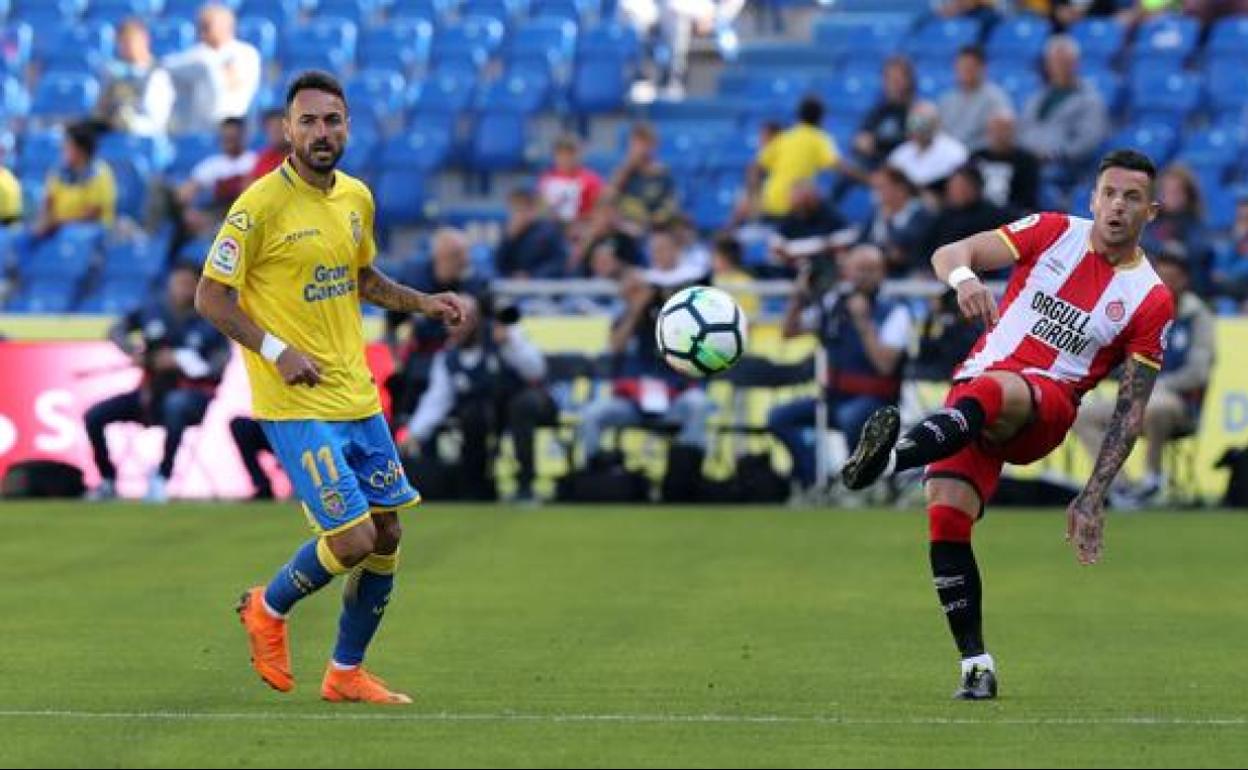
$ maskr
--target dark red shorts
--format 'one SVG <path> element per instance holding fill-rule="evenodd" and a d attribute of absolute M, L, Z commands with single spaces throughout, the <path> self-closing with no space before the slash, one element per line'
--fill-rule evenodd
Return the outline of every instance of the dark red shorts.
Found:
<path fill-rule="evenodd" d="M 1077 407 L 1066 388 L 1053 380 L 1039 375 L 1021 375 L 1030 386 L 1033 408 L 1031 421 L 1008 441 L 999 444 L 980 439 L 953 455 L 928 466 L 926 478 L 954 478 L 968 482 L 976 489 L 982 505 L 992 498 L 997 488 L 1003 464 L 1027 465 L 1045 457 L 1062 444 L 1076 417 Z M 945 406 L 951 406 L 963 395 L 970 381 L 954 384 L 945 401 Z"/>

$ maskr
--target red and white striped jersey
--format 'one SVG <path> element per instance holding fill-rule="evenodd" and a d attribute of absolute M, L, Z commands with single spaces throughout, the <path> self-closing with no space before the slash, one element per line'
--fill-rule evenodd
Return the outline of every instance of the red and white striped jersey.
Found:
<path fill-rule="evenodd" d="M 1166 332 L 1174 314 L 1172 295 L 1141 251 L 1133 261 L 1115 266 L 1091 248 L 1092 221 L 1052 212 L 1029 215 L 997 230 L 1018 261 L 1001 302 L 999 322 L 980 337 L 966 361 L 955 371 L 954 380 L 971 378 L 993 369 L 1041 375 L 1066 385 L 1076 401 L 1129 356 L 1160 369 Z"/>

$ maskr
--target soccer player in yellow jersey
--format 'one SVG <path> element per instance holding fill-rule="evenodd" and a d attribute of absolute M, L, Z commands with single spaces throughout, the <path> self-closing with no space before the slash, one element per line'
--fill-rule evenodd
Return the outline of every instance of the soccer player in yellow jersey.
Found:
<path fill-rule="evenodd" d="M 348 139 L 348 110 L 341 85 L 328 73 L 302 73 L 287 90 L 285 128 L 293 153 L 282 165 L 257 181 L 235 201 L 207 258 L 195 305 L 202 315 L 243 347 L 256 416 L 287 473 L 316 532 L 266 586 L 246 591 L 238 609 L 249 639 L 253 667 L 266 683 L 283 693 L 293 688 L 285 621 L 294 604 L 328 584 L 336 575 L 349 573 L 336 644 L 320 690 L 325 700 L 404 704 L 412 701 L 368 673 L 360 666 L 388 601 L 397 565 L 401 530 L 397 510 L 419 503 L 419 496 L 407 480 L 381 411 L 376 387 L 366 366 L 360 304 L 362 299 L 394 311 L 420 313 L 453 326 L 472 322 L 461 299 L 453 294 L 426 295 L 393 282 L 374 267 L 374 201 L 366 185 L 335 169 Z"/>

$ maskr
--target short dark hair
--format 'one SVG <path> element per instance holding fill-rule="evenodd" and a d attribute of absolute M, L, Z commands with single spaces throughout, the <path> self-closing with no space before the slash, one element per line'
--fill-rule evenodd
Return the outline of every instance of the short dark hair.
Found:
<path fill-rule="evenodd" d="M 824 112 L 824 106 L 822 100 L 815 96 L 806 96 L 801 101 L 798 108 L 798 116 L 800 121 L 807 124 L 817 126 L 822 123 Z"/>
<path fill-rule="evenodd" d="M 261 113 L 261 119 L 262 123 L 267 122 L 272 119 L 280 119 L 285 117 L 285 110 L 281 107 L 271 107 L 264 109 Z"/>
<path fill-rule="evenodd" d="M 975 163 L 966 163 L 954 171 L 954 174 L 963 177 L 975 187 L 977 191 L 982 192 L 984 185 L 984 180 L 982 172 Z"/>
<path fill-rule="evenodd" d="M 983 49 L 979 45 L 970 44 L 960 48 L 958 52 L 958 57 L 967 56 L 975 59 L 982 65 L 985 61 L 985 54 Z"/>
<path fill-rule="evenodd" d="M 219 127 L 226 128 L 233 127 L 242 130 L 246 130 L 246 122 L 244 118 L 236 116 L 224 118 L 221 122 Z"/>
<path fill-rule="evenodd" d="M 1098 165 L 1097 179 L 1106 171 L 1112 168 L 1118 168 L 1145 173 L 1149 179 L 1151 188 L 1156 179 L 1157 171 L 1152 160 L 1145 154 L 1133 149 L 1118 149 L 1110 152 L 1103 157 Z"/>
<path fill-rule="evenodd" d="M 66 138 L 90 158 L 94 158 L 98 145 L 98 136 L 96 130 L 89 124 L 85 122 L 75 122 L 66 127 Z"/>
<path fill-rule="evenodd" d="M 915 196 L 919 192 L 918 188 L 906 173 L 899 168 L 890 164 L 885 164 L 877 169 L 877 172 L 894 184 L 904 187 L 910 196 Z"/>
<path fill-rule="evenodd" d="M 714 252 L 719 254 L 731 264 L 737 267 L 741 266 L 742 262 L 742 247 L 740 241 L 735 237 L 728 233 L 721 233 L 714 238 L 713 245 Z"/>
<path fill-rule="evenodd" d="M 340 83 L 332 74 L 319 70 L 309 70 L 301 73 L 291 82 L 287 89 L 285 103 L 288 110 L 298 93 L 305 90 L 319 90 L 333 95 L 346 102 L 345 93 Z"/>

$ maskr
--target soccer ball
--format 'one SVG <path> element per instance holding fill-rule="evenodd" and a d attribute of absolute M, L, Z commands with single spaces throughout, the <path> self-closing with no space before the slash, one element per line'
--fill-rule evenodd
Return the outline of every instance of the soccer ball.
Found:
<path fill-rule="evenodd" d="M 694 286 L 682 290 L 671 297 L 660 310 L 656 326 L 656 339 L 658 352 L 672 369 L 686 376 L 700 378 L 723 372 L 733 366 L 742 356 L 746 347 L 748 324 L 746 317 L 730 295 L 719 289 L 703 286 Z"/>

